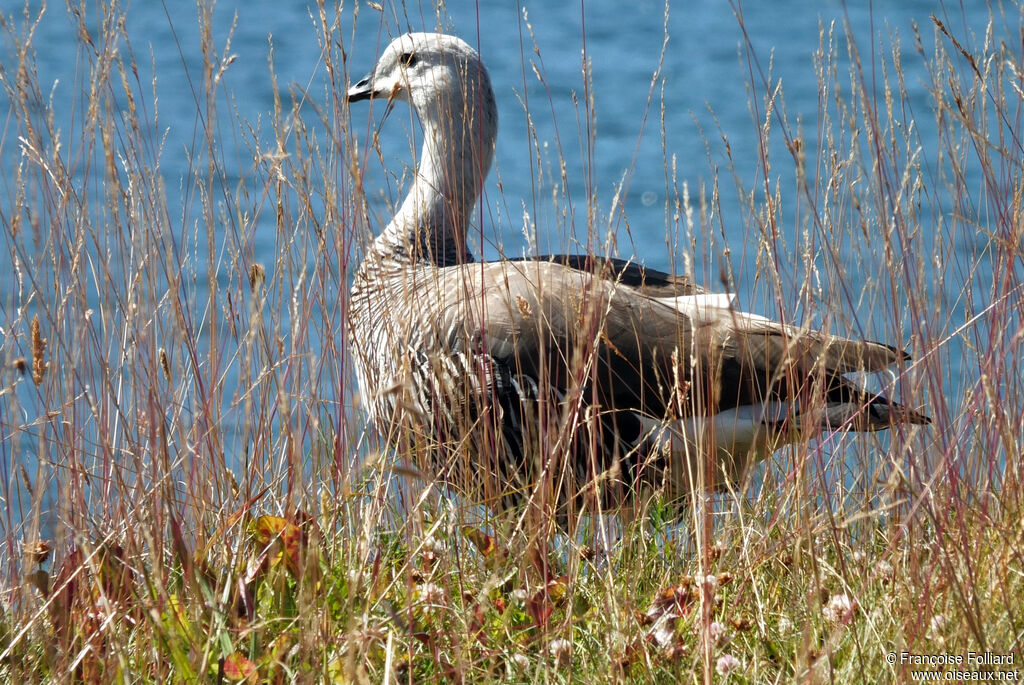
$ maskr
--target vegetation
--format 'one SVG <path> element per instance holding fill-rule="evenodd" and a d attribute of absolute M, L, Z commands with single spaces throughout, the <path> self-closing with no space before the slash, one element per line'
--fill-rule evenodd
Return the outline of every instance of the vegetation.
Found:
<path fill-rule="evenodd" d="M 968 670 L 1020 669 L 1024 613 L 1022 450 L 1024 446 L 1024 147 L 1024 57 L 1019 7 L 995 8 L 987 36 L 957 35 L 936 19 L 902 44 L 872 45 L 874 67 L 839 27 L 822 27 L 817 122 L 788 119 L 783 90 L 749 47 L 751 107 L 763 146 L 759 176 L 726 168 L 694 207 L 670 157 L 665 158 L 669 239 L 693 248 L 720 232 L 719 192 L 737 192 L 749 209 L 748 241 L 764 291 L 761 312 L 792 313 L 847 332 L 867 329 L 878 339 L 907 340 L 916 361 L 899 380 L 900 396 L 926 407 L 934 425 L 878 437 L 828 436 L 783 449 L 742 491 L 693 498 L 679 523 L 656 493 L 624 515 L 589 519 L 573 537 L 555 532 L 531 515 L 495 514 L 446 493 L 442 483 L 365 432 L 344 351 L 346 282 L 367 238 L 359 170 L 363 120 L 346 113 L 345 32 L 325 6 L 315 19 L 329 86 L 323 97 L 281 92 L 268 119 L 273 146 L 231 115 L 222 77 L 231 67 L 230 49 L 213 41 L 208 8 L 200 7 L 198 23 L 201 72 L 192 74 L 197 130 L 180 206 L 170 204 L 161 168 L 161 114 L 114 2 L 94 8 L 69 3 L 68 16 L 79 25 L 80 76 L 74 103 L 52 101 L 36 72 L 36 13 L 2 16 L 6 53 L 0 77 L 10 108 L 0 139 L 5 164 L 0 302 L 0 453 L 4 479 L 0 677 L 9 682 L 85 681 L 539 682 L 562 681 L 903 682 L 914 669 L 886 655 L 1016 655 L 1013 666 L 963 665 Z M 911 103 L 904 79 L 910 59 L 927 73 L 930 102 Z M 933 117 L 941 147 L 923 149 L 914 117 Z M 237 157 L 256 161 L 241 179 L 225 171 Z M 594 245 L 604 239 L 597 209 L 587 206 Z M 853 271 L 868 275 L 864 287 L 850 285 Z M 863 321 L 846 320 L 852 311 L 875 312 Z"/>

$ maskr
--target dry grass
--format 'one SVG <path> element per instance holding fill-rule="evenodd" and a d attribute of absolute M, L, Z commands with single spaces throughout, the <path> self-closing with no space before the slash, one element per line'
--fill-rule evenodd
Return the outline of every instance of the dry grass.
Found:
<path fill-rule="evenodd" d="M 1022 619 L 1021 455 L 1024 442 L 1023 91 L 1019 6 L 994 14 L 989 36 L 957 36 L 937 21 L 900 46 L 875 44 L 879 68 L 871 70 L 838 28 L 823 27 L 817 121 L 798 124 L 786 116 L 784 93 L 749 49 L 753 110 L 763 147 L 759 176 L 733 169 L 691 205 L 674 159 L 666 159 L 670 239 L 691 248 L 722 234 L 717 194 L 737 192 L 750 211 L 746 259 L 757 259 L 761 311 L 881 339 L 907 340 L 916 362 L 896 383 L 902 398 L 921 398 L 935 424 L 877 439 L 837 435 L 783 449 L 745 492 L 694 501 L 682 526 L 653 498 L 629 522 L 599 521 L 569 540 L 511 515 L 494 516 L 455 499 L 363 432 L 344 349 L 346 281 L 367 233 L 355 221 L 363 190 L 349 180 L 365 127 L 345 110 L 344 29 L 319 16 L 329 90 L 323 101 L 280 95 L 269 118 L 278 146 L 265 150 L 245 123 L 220 113 L 229 50 L 212 42 L 208 13 L 199 14 L 203 73 L 195 74 L 197 126 L 182 206 L 169 206 L 160 171 L 159 116 L 149 83 L 140 82 L 116 3 L 81 24 L 80 79 L 71 119 L 36 80 L 33 14 L 5 16 L 1 29 L 14 61 L 3 65 L 0 81 L 12 106 L 0 144 L 19 159 L 4 185 L 2 264 L 10 272 L 0 293 L 0 455 L 4 468 L 0 672 L 7 681 L 202 681 L 207 679 L 289 681 L 714 681 L 774 681 L 893 682 L 909 679 L 909 667 L 886 663 L 887 652 L 1020 654 Z M 932 98 L 911 108 L 902 60 L 923 64 Z M 575 217 L 587 217 L 587 245 L 603 244 L 596 209 L 588 204 Z M 938 128 L 939 148 L 923 149 L 914 117 Z M 228 180 L 226 158 L 256 159 L 244 178 Z M 256 232 L 274 243 L 256 261 Z"/>

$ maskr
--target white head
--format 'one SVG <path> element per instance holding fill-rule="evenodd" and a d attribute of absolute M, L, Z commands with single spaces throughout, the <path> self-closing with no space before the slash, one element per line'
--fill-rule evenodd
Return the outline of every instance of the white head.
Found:
<path fill-rule="evenodd" d="M 497 114 L 489 76 L 476 50 L 458 37 L 440 33 L 407 33 L 396 38 L 386 48 L 372 71 L 348 90 L 347 98 L 350 103 L 372 98 L 385 98 L 389 101 L 400 100 L 410 103 L 424 122 L 439 121 L 456 116 L 465 121 L 474 121 L 478 112 L 483 116 L 477 123 L 495 129 L 497 122 Z"/>

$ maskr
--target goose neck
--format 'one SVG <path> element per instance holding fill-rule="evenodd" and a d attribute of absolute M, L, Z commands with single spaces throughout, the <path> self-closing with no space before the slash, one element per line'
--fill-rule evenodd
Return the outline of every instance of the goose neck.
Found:
<path fill-rule="evenodd" d="M 473 261 L 467 242 L 467 233 L 472 212 L 478 201 L 493 155 L 496 119 L 491 95 L 490 107 L 483 107 L 483 117 L 467 116 L 468 106 L 455 106 L 444 109 L 453 113 L 449 116 L 418 108 L 423 127 L 424 138 L 414 181 L 400 208 L 386 229 L 377 240 L 377 249 L 414 263 L 427 262 L 443 266 Z"/>

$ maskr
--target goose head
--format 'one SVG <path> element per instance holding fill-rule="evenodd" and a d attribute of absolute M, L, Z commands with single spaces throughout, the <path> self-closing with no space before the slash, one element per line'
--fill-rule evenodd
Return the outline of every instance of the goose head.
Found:
<path fill-rule="evenodd" d="M 455 118 L 461 123 L 471 122 L 489 133 L 496 129 L 497 113 L 488 73 L 476 50 L 456 36 L 436 33 L 408 33 L 395 38 L 383 52 L 373 70 L 348 90 L 347 99 L 350 103 L 375 98 L 409 102 L 425 124 L 446 121 Z"/>

